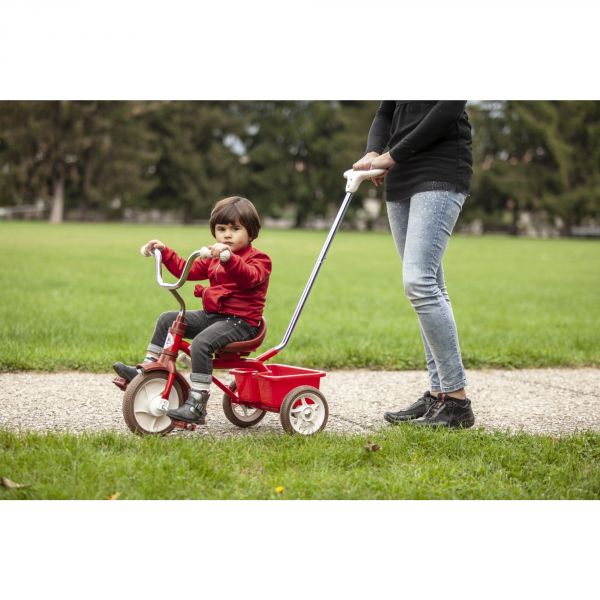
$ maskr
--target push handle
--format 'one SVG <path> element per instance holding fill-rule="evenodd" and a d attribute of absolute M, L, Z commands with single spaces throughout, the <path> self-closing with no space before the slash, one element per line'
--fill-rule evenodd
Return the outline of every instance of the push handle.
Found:
<path fill-rule="evenodd" d="M 366 171 L 360 170 L 354 170 L 352 169 L 345 172 L 344 176 L 347 180 L 345 192 L 355 193 L 358 189 L 361 183 L 366 179 L 383 175 L 387 171 L 384 169 L 374 169 Z"/>

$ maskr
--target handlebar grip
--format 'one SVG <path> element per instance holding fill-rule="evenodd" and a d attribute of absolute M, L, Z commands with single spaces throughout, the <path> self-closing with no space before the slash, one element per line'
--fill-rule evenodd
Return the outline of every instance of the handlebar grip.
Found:
<path fill-rule="evenodd" d="M 353 193 L 357 191 L 362 181 L 385 174 L 386 170 L 384 169 L 374 169 L 366 171 L 350 169 L 344 173 L 344 177 L 347 179 L 346 192 L 350 192 Z"/>
<path fill-rule="evenodd" d="M 213 255 L 212 254 L 208 247 L 203 247 L 199 250 L 200 254 L 200 258 L 209 258 Z M 230 250 L 226 249 L 220 253 L 221 259 L 225 262 L 230 259 L 231 254 Z"/>

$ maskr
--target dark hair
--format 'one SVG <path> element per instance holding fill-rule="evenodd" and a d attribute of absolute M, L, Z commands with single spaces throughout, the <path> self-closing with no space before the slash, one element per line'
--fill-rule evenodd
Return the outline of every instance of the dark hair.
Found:
<path fill-rule="evenodd" d="M 225 225 L 238 223 L 245 227 L 248 232 L 251 241 L 258 237 L 261 226 L 260 219 L 255 207 L 252 202 L 243 197 L 237 196 L 231 196 L 218 201 L 212 209 L 209 224 L 212 235 L 215 236 L 215 228 L 217 224 L 221 224 Z"/>

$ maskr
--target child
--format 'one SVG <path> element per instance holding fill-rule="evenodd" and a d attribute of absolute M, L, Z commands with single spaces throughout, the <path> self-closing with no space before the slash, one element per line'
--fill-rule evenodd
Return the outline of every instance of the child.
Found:
<path fill-rule="evenodd" d="M 210 229 L 217 243 L 209 247 L 213 256 L 209 258 L 196 260 L 189 273 L 188 280 L 209 280 L 210 287 L 196 285 L 194 295 L 202 298 L 204 310 L 185 311 L 186 338 L 193 338 L 191 346 L 192 367 L 190 396 L 182 406 L 175 410 L 169 410 L 167 415 L 173 419 L 204 425 L 210 384 L 212 380 L 212 354 L 230 343 L 249 340 L 257 336 L 262 315 L 271 271 L 271 260 L 267 255 L 254 248 L 251 244 L 258 236 L 261 225 L 256 208 L 248 199 L 236 195 L 218 201 L 211 212 Z M 163 313 L 159 318 L 144 361 L 155 361 L 161 354 L 169 329 L 178 313 L 174 311 Z M 144 246 L 148 253 L 155 248 L 161 250 L 164 264 L 174 276 L 180 277 L 186 261 L 159 240 L 151 240 Z M 135 367 L 118 362 L 112 366 L 118 375 L 130 381 L 139 373 Z M 231 252 L 221 255 L 226 249 Z"/>

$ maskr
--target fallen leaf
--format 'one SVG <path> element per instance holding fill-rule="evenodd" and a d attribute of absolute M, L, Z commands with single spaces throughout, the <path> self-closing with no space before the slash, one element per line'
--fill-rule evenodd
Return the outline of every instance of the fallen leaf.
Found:
<path fill-rule="evenodd" d="M 119 492 L 117 492 L 107 497 L 106 500 L 116 500 L 120 497 L 121 493 Z"/>
<path fill-rule="evenodd" d="M 278 494 L 282 494 L 283 493 L 285 489 L 284 487 L 280 485 L 275 488 L 275 492 Z"/>
<path fill-rule="evenodd" d="M 8 489 L 14 489 L 25 488 L 30 487 L 30 484 L 22 484 L 16 483 L 7 478 L 3 477 L 1 479 L 0 477 L 0 482 L 2 486 Z"/>
<path fill-rule="evenodd" d="M 364 447 L 366 451 L 375 452 L 381 450 L 381 446 L 375 443 L 369 442 L 367 442 L 367 443 Z"/>

